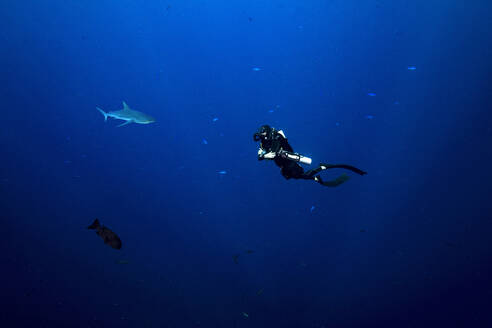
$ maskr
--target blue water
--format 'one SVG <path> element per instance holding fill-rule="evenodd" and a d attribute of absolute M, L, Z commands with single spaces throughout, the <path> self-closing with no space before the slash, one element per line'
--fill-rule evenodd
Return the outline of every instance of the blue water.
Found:
<path fill-rule="evenodd" d="M 4 1 L 0 3 L 1 162 L 0 169 L 1 248 L 0 327 L 490 327 L 492 203 L 490 199 L 492 148 L 491 84 L 492 6 L 489 1 L 386 0 L 158 1 Z M 369 172 L 366 176 L 351 175 L 351 180 L 336 188 L 327 188 L 308 180 L 285 180 L 272 162 L 257 160 L 253 134 L 262 123 L 284 130 L 294 150 L 318 162 L 349 163 Z M 116 127 L 121 121 L 105 120 L 95 106 L 108 110 L 122 109 L 122 102 L 157 119 L 153 124 Z M 88 226 L 96 218 L 117 233 L 124 243 L 121 250 L 110 249 Z M 323 172 L 327 180 L 342 172 Z"/>

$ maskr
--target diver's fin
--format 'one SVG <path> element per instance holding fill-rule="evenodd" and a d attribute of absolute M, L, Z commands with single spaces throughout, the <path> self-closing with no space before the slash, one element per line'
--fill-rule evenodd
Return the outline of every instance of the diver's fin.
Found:
<path fill-rule="evenodd" d="M 350 165 L 342 164 L 325 164 L 321 163 L 320 166 L 322 169 L 341 168 L 349 170 L 354 172 L 360 175 L 364 175 L 368 173 L 355 167 Z"/>
<path fill-rule="evenodd" d="M 100 224 L 98 219 L 96 218 L 94 221 L 88 228 L 89 229 L 94 230 L 92 229 L 96 229 L 101 226 L 100 225 Z"/>
<path fill-rule="evenodd" d="M 131 123 L 133 122 L 130 120 L 129 120 L 125 122 L 117 126 L 117 127 L 121 127 Z"/>
<path fill-rule="evenodd" d="M 315 178 L 315 182 L 316 181 L 324 186 L 331 187 L 335 187 L 340 185 L 350 179 L 349 175 L 343 174 L 333 180 L 327 181 L 323 181 L 320 176 L 316 176 Z"/>
<path fill-rule="evenodd" d="M 130 110 L 129 106 L 127 105 L 125 101 L 123 101 L 123 110 Z"/>
<path fill-rule="evenodd" d="M 104 117 L 106 123 L 107 120 L 107 116 L 108 117 L 107 113 L 103 111 L 103 110 L 98 107 L 95 108 L 102 113 Z"/>

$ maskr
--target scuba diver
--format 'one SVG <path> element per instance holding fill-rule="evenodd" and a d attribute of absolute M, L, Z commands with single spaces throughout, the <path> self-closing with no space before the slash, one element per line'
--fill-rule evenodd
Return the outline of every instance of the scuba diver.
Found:
<path fill-rule="evenodd" d="M 343 183 L 350 178 L 345 173 L 333 180 L 327 181 L 323 181 L 319 173 L 324 170 L 335 168 L 341 168 L 349 170 L 363 176 L 368 173 L 352 166 L 344 164 L 325 164 L 321 163 L 317 168 L 306 171 L 298 164 L 298 162 L 309 165 L 312 163 L 311 159 L 294 152 L 282 130 L 277 130 L 267 125 L 263 125 L 258 130 L 253 137 L 256 142 L 260 141 L 260 147 L 258 151 L 258 160 L 262 160 L 266 159 L 273 160 L 277 166 L 281 168 L 281 174 L 287 179 L 300 179 L 313 180 L 324 186 L 335 187 Z"/>

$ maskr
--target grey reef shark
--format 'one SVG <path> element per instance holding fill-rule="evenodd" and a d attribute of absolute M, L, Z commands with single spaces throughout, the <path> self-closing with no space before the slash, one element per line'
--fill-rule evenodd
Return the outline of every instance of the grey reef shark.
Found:
<path fill-rule="evenodd" d="M 121 110 L 106 112 L 101 109 L 102 108 L 97 107 L 95 108 L 103 114 L 105 120 L 106 122 L 108 117 L 126 121 L 118 126 L 119 127 L 132 123 L 143 124 L 149 124 L 155 122 L 155 119 L 152 117 L 139 111 L 133 110 L 123 100 L 123 109 Z"/>

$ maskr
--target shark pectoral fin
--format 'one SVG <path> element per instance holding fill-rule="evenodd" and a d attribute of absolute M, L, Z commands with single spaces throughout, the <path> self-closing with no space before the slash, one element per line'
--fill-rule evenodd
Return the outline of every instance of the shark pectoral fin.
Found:
<path fill-rule="evenodd" d="M 117 126 L 117 127 L 121 127 L 129 124 L 133 122 L 134 121 L 128 120 L 130 121 L 127 121 Z"/>

